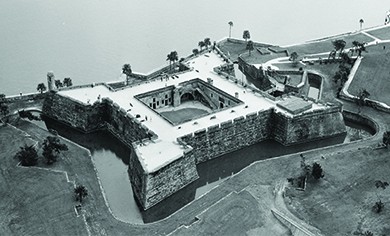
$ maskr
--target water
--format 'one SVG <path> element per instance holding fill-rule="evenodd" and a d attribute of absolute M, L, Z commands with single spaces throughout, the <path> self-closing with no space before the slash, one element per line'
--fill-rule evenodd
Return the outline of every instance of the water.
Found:
<path fill-rule="evenodd" d="M 130 150 L 107 132 L 98 132 L 90 134 L 84 134 L 53 121 L 46 119 L 46 124 L 48 128 L 57 130 L 59 134 L 91 150 L 92 158 L 97 170 L 107 201 L 115 216 L 122 221 L 135 223 L 152 222 L 162 219 L 168 216 L 204 194 L 227 178 L 241 170 L 255 161 L 291 153 L 301 152 L 305 150 L 338 144 L 344 142 L 348 142 L 356 138 L 358 132 L 358 136 L 367 137 L 373 134 L 370 128 L 348 121 L 347 126 L 348 134 L 313 142 L 290 146 L 284 146 L 274 141 L 270 140 L 265 141 L 222 156 L 218 158 L 197 165 L 197 170 L 200 178 L 171 196 L 146 211 L 140 210 L 134 200 L 130 182 L 127 171 L 130 154 Z"/>
<path fill-rule="evenodd" d="M 197 46 L 198 42 L 208 36 L 213 41 L 228 36 L 229 28 L 227 21 L 233 21 L 232 36 L 241 39 L 243 30 L 249 29 L 253 40 L 283 45 L 298 43 L 312 39 L 359 29 L 359 19 L 364 18 L 364 27 L 383 25 L 386 10 L 390 8 L 390 3 L 386 1 L 348 0 L 320 0 L 314 2 L 310 0 L 281 1 L 264 0 L 260 1 L 250 0 L 244 2 L 229 0 L 217 0 L 213 1 L 201 0 L 172 0 L 166 1 L 136 0 L 115 0 L 111 1 L 95 0 L 78 1 L 74 0 L 0 0 L 0 92 L 9 95 L 36 91 L 36 84 L 46 81 L 46 73 L 53 70 L 58 80 L 70 76 L 75 84 L 117 80 L 121 74 L 121 66 L 125 63 L 130 63 L 134 71 L 146 73 L 157 67 L 167 64 L 166 56 L 171 50 L 176 50 L 181 58 L 189 54 Z"/>

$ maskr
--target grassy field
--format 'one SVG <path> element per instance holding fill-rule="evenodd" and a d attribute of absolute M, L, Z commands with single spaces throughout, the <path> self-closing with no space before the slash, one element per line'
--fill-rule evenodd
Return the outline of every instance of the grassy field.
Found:
<path fill-rule="evenodd" d="M 364 57 L 360 65 L 348 90 L 352 94 L 357 95 L 360 89 L 365 89 L 371 94 L 369 98 L 375 100 L 384 102 L 390 106 L 390 71 L 389 67 L 390 61 L 390 43 L 386 43 L 368 47 L 368 52 L 363 55 Z M 387 49 L 383 50 L 383 46 L 386 46 Z"/>
<path fill-rule="evenodd" d="M 295 51 L 299 55 L 303 56 L 304 55 L 320 53 L 329 52 L 333 50 L 334 48 L 332 42 L 333 41 L 338 39 L 342 39 L 347 42 L 346 43 L 346 48 L 352 47 L 352 42 L 356 40 L 356 41 L 363 42 L 370 42 L 374 40 L 372 38 L 360 33 L 356 33 L 358 34 L 349 34 L 328 38 L 320 41 L 316 41 L 310 42 L 303 44 L 287 47 L 286 47 L 289 51 L 291 53 Z"/>
<path fill-rule="evenodd" d="M 385 40 L 390 39 L 390 27 L 386 27 L 384 28 L 368 31 L 366 32 L 382 40 Z"/>
<path fill-rule="evenodd" d="M 364 149 L 326 155 L 324 160 L 317 160 L 323 167 L 325 171 L 325 177 L 316 183 L 309 183 L 305 192 L 291 190 L 289 194 L 291 201 L 291 210 L 306 221 L 319 228 L 327 235 L 352 235 L 360 226 L 363 231 L 369 230 L 376 235 L 389 235 L 390 233 L 390 194 L 390 189 L 377 189 L 375 186 L 375 180 L 390 181 L 388 169 L 390 167 L 389 150 L 387 149 L 372 150 L 371 148 L 364 148 Z M 385 210 L 379 214 L 373 212 L 372 207 L 378 199 L 378 195 L 385 204 Z"/>
<path fill-rule="evenodd" d="M 174 111 L 170 111 L 162 112 L 160 114 L 165 117 L 172 122 L 172 123 L 177 124 L 187 121 L 191 120 L 195 117 L 199 117 L 205 114 L 208 114 L 208 112 L 204 110 L 195 108 L 185 108 L 183 109 L 178 110 Z"/>
<path fill-rule="evenodd" d="M 10 126 L 2 126 L 0 129 L 0 193 L 1 198 L 0 205 L 0 235 L 86 235 L 87 233 L 85 226 L 81 217 L 77 217 L 74 210 L 75 202 L 73 198 L 73 185 L 67 181 L 64 174 L 59 172 L 54 172 L 55 167 L 45 169 L 29 168 L 25 168 L 17 166 L 18 161 L 14 157 L 20 146 L 34 144 L 36 140 L 30 138 L 20 131 Z"/>

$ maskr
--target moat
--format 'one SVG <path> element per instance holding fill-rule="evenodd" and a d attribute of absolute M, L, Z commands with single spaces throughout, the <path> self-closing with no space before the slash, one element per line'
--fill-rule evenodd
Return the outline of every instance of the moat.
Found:
<path fill-rule="evenodd" d="M 128 175 L 128 167 L 130 154 L 131 150 L 108 132 L 101 131 L 88 134 L 84 134 L 52 120 L 47 120 L 46 125 L 49 129 L 56 129 L 60 135 L 69 139 L 89 149 L 108 203 L 115 217 L 122 221 L 141 224 L 154 222 L 169 216 L 192 201 L 198 198 L 230 176 L 238 172 L 252 163 L 257 161 L 318 148 L 330 146 L 368 137 L 374 134 L 375 130 L 371 127 L 349 120 L 345 121 L 347 126 L 347 134 L 321 140 L 290 146 L 284 146 L 277 142 L 272 140 L 267 140 L 220 157 L 197 165 L 197 169 L 199 176 L 197 180 L 146 211 L 140 210 L 134 198 Z M 40 122 L 39 126 L 45 129 L 45 125 Z"/>

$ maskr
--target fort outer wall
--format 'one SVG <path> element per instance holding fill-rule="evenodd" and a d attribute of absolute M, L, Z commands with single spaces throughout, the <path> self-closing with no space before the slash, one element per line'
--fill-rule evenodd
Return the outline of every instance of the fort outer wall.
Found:
<path fill-rule="evenodd" d="M 200 163 L 256 143 L 269 139 L 273 139 L 286 146 L 330 137 L 345 134 L 346 130 L 341 111 L 341 107 L 334 106 L 324 109 L 293 116 L 289 116 L 275 110 L 275 109 L 264 110 L 236 118 L 222 123 L 218 125 L 211 126 L 206 129 L 202 129 L 190 134 L 178 138 L 178 141 L 191 146 L 194 150 L 196 163 Z"/>
<path fill-rule="evenodd" d="M 102 102 L 97 102 L 92 105 L 87 105 L 52 92 L 45 101 L 43 111 L 45 115 L 63 122 L 71 126 L 87 132 L 91 132 L 97 129 L 107 129 L 120 140 L 130 146 L 132 150 L 129 166 L 129 175 L 134 194 L 138 202 L 144 209 L 148 209 L 192 182 L 198 178 L 196 167 L 197 163 L 203 162 L 267 139 L 273 139 L 285 145 L 289 145 L 338 135 L 346 132 L 341 112 L 341 107 L 336 106 L 299 115 L 291 116 L 278 112 L 274 109 L 264 110 L 223 122 L 219 125 L 215 125 L 178 138 L 178 142 L 183 145 L 183 155 L 159 169 L 149 173 L 143 165 L 141 156 L 136 147 L 142 142 L 150 142 L 158 136 L 145 127 L 133 117 L 127 114 L 109 99 L 102 99 Z M 184 148 L 187 144 L 191 147 Z"/>
<path fill-rule="evenodd" d="M 155 133 L 143 125 L 135 118 L 122 109 L 110 99 L 103 99 L 92 104 L 86 104 L 68 97 L 60 95 L 54 91 L 48 93 L 44 102 L 42 111 L 43 115 L 59 122 L 65 124 L 83 132 L 88 133 L 100 130 L 107 130 L 125 144 L 131 149 L 131 153 L 128 172 L 132 188 L 137 201 L 145 209 L 149 208 L 186 186 L 198 178 L 195 161 L 192 148 L 183 148 L 183 156 L 152 173 L 147 173 L 141 163 L 138 156 L 136 146 L 141 143 L 153 142 L 158 137 Z"/>
<path fill-rule="evenodd" d="M 147 173 L 140 160 L 140 154 L 136 147 L 137 143 L 134 143 L 133 152 L 132 150 L 128 169 L 134 195 L 136 196 L 137 203 L 146 210 L 155 205 L 199 178 L 197 171 L 193 149 L 189 147 L 186 147 L 181 157 L 155 171 L 151 173 Z"/>

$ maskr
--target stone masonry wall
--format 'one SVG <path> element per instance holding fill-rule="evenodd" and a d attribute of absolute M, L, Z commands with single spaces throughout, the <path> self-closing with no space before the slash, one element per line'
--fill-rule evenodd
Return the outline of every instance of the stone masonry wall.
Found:
<path fill-rule="evenodd" d="M 184 153 L 182 157 L 167 165 L 155 172 L 147 175 L 147 180 L 148 184 L 146 187 L 146 201 L 144 206 L 148 208 L 152 206 L 161 201 L 167 197 L 173 194 L 187 185 L 199 178 L 196 167 L 195 158 L 192 150 Z"/>
<path fill-rule="evenodd" d="M 333 107 L 324 110 L 320 110 L 299 115 L 293 118 L 284 116 L 283 114 L 277 113 L 273 114 L 272 123 L 273 131 L 271 137 L 284 145 L 288 145 L 312 141 L 341 134 L 346 132 L 346 130 L 341 111 L 341 107 Z"/>
<path fill-rule="evenodd" d="M 199 130 L 191 134 L 186 135 L 179 138 L 179 142 L 183 142 L 191 146 L 194 150 L 195 159 L 197 164 L 217 157 L 222 155 L 259 142 L 269 138 L 270 130 L 270 118 L 272 113 L 272 109 L 269 110 L 261 111 L 246 115 L 246 117 L 239 117 L 208 128 Z"/>
<path fill-rule="evenodd" d="M 190 134 L 181 137 L 177 140 L 193 147 L 196 163 L 204 162 L 222 155 L 262 141 L 268 139 L 273 139 L 285 145 L 290 145 L 335 136 L 346 132 L 345 126 L 341 112 L 341 107 L 330 107 L 327 109 L 305 113 L 297 116 L 291 117 L 285 115 L 272 109 L 246 115 L 246 117 L 239 117 L 235 119 L 224 122 L 218 125 L 211 126 L 206 129 L 202 129 Z"/>
<path fill-rule="evenodd" d="M 56 92 L 50 92 L 44 102 L 42 111 L 44 115 L 59 121 L 84 132 L 90 132 L 101 129 L 106 129 L 130 147 L 132 142 L 145 139 L 153 139 L 158 138 L 156 134 L 143 125 L 135 118 L 122 109 L 120 109 L 118 105 L 112 102 L 112 100 L 104 98 L 101 102 L 96 102 L 93 104 L 85 104 L 71 98 L 57 94 Z"/>
<path fill-rule="evenodd" d="M 90 132 L 94 130 L 100 129 L 103 127 L 108 114 L 105 111 L 104 107 L 105 105 L 101 103 L 85 104 L 71 98 L 59 95 L 55 92 L 49 92 L 44 102 L 42 110 L 43 114 L 53 119 L 64 123 L 71 126 L 84 132 Z"/>

